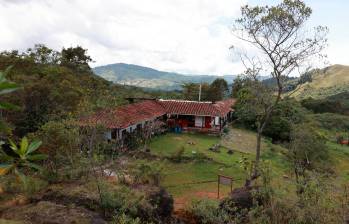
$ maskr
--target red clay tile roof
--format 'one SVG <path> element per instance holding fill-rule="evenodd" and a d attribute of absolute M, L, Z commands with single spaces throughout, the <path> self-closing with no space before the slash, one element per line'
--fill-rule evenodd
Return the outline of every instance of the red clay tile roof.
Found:
<path fill-rule="evenodd" d="M 235 104 L 236 103 L 236 99 L 226 99 L 228 100 L 218 101 L 214 104 L 213 104 L 216 109 L 220 111 L 220 115 L 223 116 L 224 116 L 231 111 L 234 111 L 234 109 L 232 108 Z"/>
<path fill-rule="evenodd" d="M 198 116 L 216 116 L 223 117 L 229 112 L 233 110 L 232 107 L 235 103 L 235 99 L 228 99 L 230 100 L 218 101 L 214 103 L 208 102 L 187 101 L 181 100 L 147 100 L 142 102 L 130 104 L 124 106 L 120 106 L 114 109 L 100 111 L 89 117 L 80 120 L 80 125 L 101 125 L 107 128 L 125 128 L 129 126 L 167 114 L 197 115 Z"/>
<path fill-rule="evenodd" d="M 228 112 L 232 110 L 232 107 L 236 100 L 232 99 L 228 99 L 230 100 L 218 101 L 214 103 L 210 102 L 185 101 L 183 100 L 159 100 L 158 102 L 164 107 L 168 114 L 177 114 L 187 115 L 210 116 L 221 116 L 219 117 L 225 116 Z"/>
<path fill-rule="evenodd" d="M 104 110 L 97 113 L 91 116 L 81 120 L 81 124 L 96 125 L 101 125 L 107 128 L 125 128 L 143 121 L 149 120 L 163 115 L 167 113 L 162 106 L 153 100 L 148 100 L 146 101 L 140 102 L 126 105 L 117 107 L 117 108 L 110 110 Z"/>

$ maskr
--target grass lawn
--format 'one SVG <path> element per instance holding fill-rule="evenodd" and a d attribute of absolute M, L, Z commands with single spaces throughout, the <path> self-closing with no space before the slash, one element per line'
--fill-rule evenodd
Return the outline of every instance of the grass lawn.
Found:
<path fill-rule="evenodd" d="M 191 158 L 200 157 L 205 157 L 211 160 L 192 160 L 175 163 L 168 160 L 163 160 L 164 168 L 164 179 L 162 185 L 168 189 L 175 197 L 194 197 L 199 192 L 217 192 L 217 175 L 220 174 L 233 177 L 235 181 L 232 186 L 238 187 L 243 185 L 246 173 L 239 162 L 244 157 L 252 160 L 254 158 L 255 134 L 249 131 L 233 128 L 227 136 L 223 138 L 201 134 L 180 134 L 170 133 L 161 136 L 155 137 L 149 145 L 152 154 L 165 157 L 169 157 L 175 153 L 179 149 L 184 148 L 183 156 Z M 263 140 L 262 149 L 262 158 L 271 161 L 271 165 L 275 168 L 272 175 L 282 177 L 287 170 L 287 165 L 282 154 L 282 147 L 273 145 L 265 140 Z M 207 149 L 217 143 L 219 143 L 224 147 L 220 147 L 220 152 L 213 152 Z M 228 186 L 222 186 L 222 194 L 227 194 L 230 190 Z M 228 149 L 233 149 L 234 153 L 231 155 L 227 153 Z"/>
<path fill-rule="evenodd" d="M 151 153 L 164 158 L 162 159 L 164 176 L 162 184 L 175 198 L 175 203 L 186 203 L 190 201 L 194 198 L 199 198 L 206 197 L 213 198 L 217 197 L 217 175 L 219 174 L 234 177 L 233 188 L 243 186 L 246 172 L 243 169 L 240 162 L 243 157 L 253 160 L 255 155 L 255 145 L 256 137 L 254 132 L 236 128 L 232 128 L 227 136 L 222 138 L 200 134 L 179 134 L 171 133 L 153 138 L 149 146 Z M 263 161 L 268 161 L 271 167 L 272 185 L 275 190 L 288 195 L 292 199 L 295 195 L 295 188 L 294 179 L 291 166 L 286 156 L 286 149 L 279 145 L 275 145 L 263 138 L 262 143 L 262 153 L 261 157 Z M 334 165 L 335 175 L 328 180 L 338 186 L 349 182 L 349 147 L 341 146 L 328 141 L 329 152 L 329 156 Z M 168 158 L 182 148 L 184 148 L 183 156 L 188 159 L 179 162 L 171 162 Z M 221 144 L 220 152 L 213 152 L 208 149 L 217 143 Z M 221 191 L 221 196 L 227 195 L 230 190 L 229 186 L 222 186 Z M 235 152 L 231 155 L 227 153 L 228 149 L 232 149 Z M 206 158 L 206 160 L 199 159 L 194 157 Z"/>
<path fill-rule="evenodd" d="M 327 142 L 327 146 L 329 147 L 329 154 L 331 161 L 334 165 L 335 166 L 333 166 L 337 175 L 336 179 L 336 183 L 340 185 L 343 184 L 347 184 L 349 180 L 349 148 L 348 146 L 344 146 L 331 142 Z"/>

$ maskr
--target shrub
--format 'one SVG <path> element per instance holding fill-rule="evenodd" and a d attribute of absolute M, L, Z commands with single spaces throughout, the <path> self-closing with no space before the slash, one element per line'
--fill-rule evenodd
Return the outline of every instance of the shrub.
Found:
<path fill-rule="evenodd" d="M 145 197 L 141 194 L 137 194 L 137 192 L 133 191 L 127 187 L 125 186 L 115 189 L 111 189 L 106 185 L 101 184 L 103 185 L 100 186 L 101 190 L 101 196 L 100 194 L 101 202 L 101 208 L 103 208 L 105 212 L 105 214 L 111 214 L 116 213 L 117 215 L 127 213 L 128 215 L 135 216 L 137 215 L 137 207 L 141 200 Z"/>
<path fill-rule="evenodd" d="M 219 202 L 212 200 L 206 199 L 202 199 L 204 200 L 194 200 L 190 206 L 188 210 L 198 223 L 203 224 L 221 224 L 226 223 L 229 219 L 229 215 L 219 208 Z"/>
<path fill-rule="evenodd" d="M 185 152 L 185 148 L 186 147 L 182 146 L 176 150 L 169 158 L 171 161 L 176 162 L 178 163 L 182 161 L 184 152 Z"/>
<path fill-rule="evenodd" d="M 314 114 L 309 117 L 317 121 L 318 125 L 322 128 L 332 130 L 345 131 L 349 130 L 349 117 L 344 115 L 337 114 L 331 113 L 323 113 L 319 114 Z"/>
<path fill-rule="evenodd" d="M 148 198 L 150 202 L 156 208 L 157 213 L 159 216 L 164 218 L 169 217 L 171 216 L 173 209 L 173 203 L 174 201 L 172 197 L 164 188 L 160 188 L 160 189 L 156 191 L 152 191 L 147 198 Z"/>
<path fill-rule="evenodd" d="M 114 217 L 114 219 L 112 223 L 117 224 L 142 224 L 141 220 L 138 218 L 134 218 L 130 217 L 125 214 L 122 214 L 116 217 Z"/>
<path fill-rule="evenodd" d="M 173 207 L 173 199 L 164 189 L 154 187 L 135 190 L 124 186 L 112 189 L 105 184 L 101 186 L 101 206 L 104 210 L 106 215 L 113 215 L 116 220 L 121 221 L 125 221 L 123 223 L 137 223 L 138 221 L 142 221 L 140 223 L 152 222 L 155 223 L 164 223 L 163 221 L 170 218 L 172 213 Z"/>
<path fill-rule="evenodd" d="M 0 176 L 0 185 L 3 191 L 9 193 L 17 193 L 21 192 L 21 186 L 17 180 L 16 176 L 12 175 L 7 175 L 5 176 Z"/>
<path fill-rule="evenodd" d="M 257 224 L 258 223 L 264 223 L 268 224 L 275 223 L 304 224 L 316 224 L 339 223 L 343 223 L 344 219 L 340 214 L 345 214 L 347 207 L 341 208 L 347 202 L 347 198 L 341 205 L 338 200 L 337 202 L 328 190 L 326 184 L 322 183 L 318 178 L 313 178 L 306 187 L 303 194 L 299 196 L 298 200 L 290 200 L 289 198 L 285 198 L 280 195 L 274 195 L 273 200 L 269 203 L 262 206 L 255 206 L 249 213 L 249 223 Z"/>
<path fill-rule="evenodd" d="M 45 181 L 38 178 L 32 177 L 27 176 L 27 184 L 23 186 L 22 185 L 22 190 L 27 196 L 31 196 L 38 192 L 46 187 L 47 187 L 48 183 Z"/>
<path fill-rule="evenodd" d="M 292 127 L 292 124 L 298 124 L 303 122 L 305 117 L 304 116 L 307 112 L 299 103 L 291 99 L 283 99 L 275 108 L 272 114 L 272 116 L 265 129 L 263 133 L 266 136 L 272 138 L 273 142 L 280 141 L 289 141 L 289 138 Z M 256 124 L 258 115 L 254 110 L 245 110 L 243 101 L 238 101 L 236 108 L 236 115 L 238 119 L 238 122 L 244 126 L 253 130 L 256 130 Z"/>
<path fill-rule="evenodd" d="M 193 155 L 195 161 L 199 162 L 203 162 L 212 160 L 212 159 L 208 157 L 208 156 L 203 153 L 200 152 Z"/>
<path fill-rule="evenodd" d="M 340 114 L 347 115 L 349 114 L 349 92 L 344 92 L 331 96 L 324 99 L 318 99 L 308 98 L 301 101 L 302 106 L 314 112 L 315 113 L 336 113 Z"/>
<path fill-rule="evenodd" d="M 165 219 L 166 220 L 169 220 L 171 217 L 173 209 L 173 199 L 171 195 L 163 188 L 156 188 L 152 187 L 145 190 L 145 195 L 146 195 L 145 199 L 139 208 L 138 216 L 139 216 L 144 220 L 151 221 L 157 223 L 163 223 Z"/>
<path fill-rule="evenodd" d="M 33 134 L 35 137 L 39 137 L 43 142 L 42 150 L 48 154 L 51 165 L 46 168 L 54 169 L 58 169 L 59 167 L 63 167 L 67 165 L 72 166 L 76 165 L 76 160 L 80 155 L 80 146 L 79 148 L 80 140 L 79 129 L 70 125 L 68 121 L 62 121 L 58 122 L 54 121 L 50 121 L 42 126 L 40 128 L 37 132 Z"/>
<path fill-rule="evenodd" d="M 162 175 L 163 166 L 160 164 L 156 162 L 149 162 L 145 163 L 141 162 L 143 163 L 138 164 L 134 170 L 133 171 L 136 180 L 138 184 L 149 184 L 157 186 L 159 186 L 161 180 L 163 176 Z"/>

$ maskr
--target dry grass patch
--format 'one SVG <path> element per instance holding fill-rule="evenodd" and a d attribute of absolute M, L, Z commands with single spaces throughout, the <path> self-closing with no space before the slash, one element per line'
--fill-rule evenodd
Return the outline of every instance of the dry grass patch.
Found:
<path fill-rule="evenodd" d="M 238 151 L 244 153 L 248 153 L 253 154 L 255 153 L 256 145 L 256 135 L 254 132 L 242 129 L 236 128 L 231 128 L 229 132 L 221 138 L 221 145 L 226 147 L 235 151 Z M 267 145 L 263 139 L 262 144 L 262 151 L 266 149 Z"/>

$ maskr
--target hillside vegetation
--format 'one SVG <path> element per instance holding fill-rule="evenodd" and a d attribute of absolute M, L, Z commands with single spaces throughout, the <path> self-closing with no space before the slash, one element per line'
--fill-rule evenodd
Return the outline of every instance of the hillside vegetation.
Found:
<path fill-rule="evenodd" d="M 116 83 L 140 87 L 157 89 L 168 90 L 172 90 L 181 89 L 181 85 L 184 83 L 191 82 L 197 83 L 204 82 L 210 83 L 214 81 L 219 76 L 207 75 L 186 75 L 177 73 L 160 71 L 150 68 L 131 64 L 117 63 L 108 65 L 96 67 L 93 69 L 94 73 L 100 76 L 109 81 Z M 232 75 L 226 75 L 222 77 L 229 83 L 232 83 L 236 76 Z"/>
<path fill-rule="evenodd" d="M 24 223 L 190 223 L 185 221 L 188 215 L 198 223 L 225 223 L 220 215 L 226 215 L 227 220 L 247 216 L 252 221 L 239 223 L 340 223 L 349 208 L 345 185 L 349 179 L 348 168 L 349 161 L 348 147 L 337 144 L 341 140 L 346 140 L 349 126 L 348 101 L 343 102 L 349 95 L 343 92 L 323 99 L 310 99 L 299 101 L 283 98 L 273 111 L 271 119 L 261 138 L 261 177 L 255 182 L 256 190 L 250 193 L 249 205 L 233 204 L 236 194 L 230 194 L 230 186 L 221 186 L 219 201 L 217 197 L 217 174 L 233 177 L 233 192 L 240 192 L 249 177 L 255 156 L 257 115 L 253 108 L 248 110 L 241 106 L 248 90 L 243 85 L 237 95 L 240 102 L 235 105 L 235 123 L 225 128 L 220 137 L 200 134 L 166 133 L 155 136 L 150 140 L 141 135 L 127 136 L 127 150 L 115 141 L 105 141 L 105 127 L 77 127 L 74 121 L 99 109 L 118 106 L 127 103 L 124 97 L 148 97 L 163 96 L 172 92 L 147 92 L 139 88 L 114 84 L 92 73 L 87 63 L 90 59 L 85 49 L 75 47 L 56 52 L 40 44 L 22 53 L 16 51 L 0 53 L 0 70 L 7 70 L 6 78 L 14 83 L 3 82 L 3 86 L 17 84 L 20 88 L 2 95 L 0 102 L 2 106 L 12 103 L 18 110 L 2 109 L 2 119 L 11 127 L 7 131 L 3 129 L 1 139 L 4 143 L 0 152 L 0 223 L 15 220 Z M 222 79 L 207 85 L 207 96 L 217 96 L 216 91 L 229 86 Z M 280 215 L 280 220 L 307 220 L 310 213 L 315 222 L 286 222 L 282 221 L 260 222 L 264 217 L 265 212 L 274 216 Z M 186 92 L 184 87 L 178 98 L 183 98 L 192 94 L 195 98 L 197 86 L 190 84 Z M 252 196 L 258 198 L 261 193 L 262 204 L 253 204 Z M 227 213 L 242 208 L 249 214 Z M 299 177 L 298 168 L 299 163 L 305 171 Z M 304 186 L 304 192 L 297 192 L 298 186 Z M 203 98 L 206 85 L 202 85 Z M 283 218 L 286 213 L 292 215 Z M 204 221 L 208 216 L 210 221 Z"/>
<path fill-rule="evenodd" d="M 333 65 L 320 70 L 315 71 L 311 75 L 311 81 L 305 83 L 298 86 L 297 85 L 297 89 L 293 95 L 295 97 L 298 99 L 302 99 L 310 97 L 317 99 L 321 99 L 344 92 L 349 91 L 349 66 L 339 65 Z"/>

